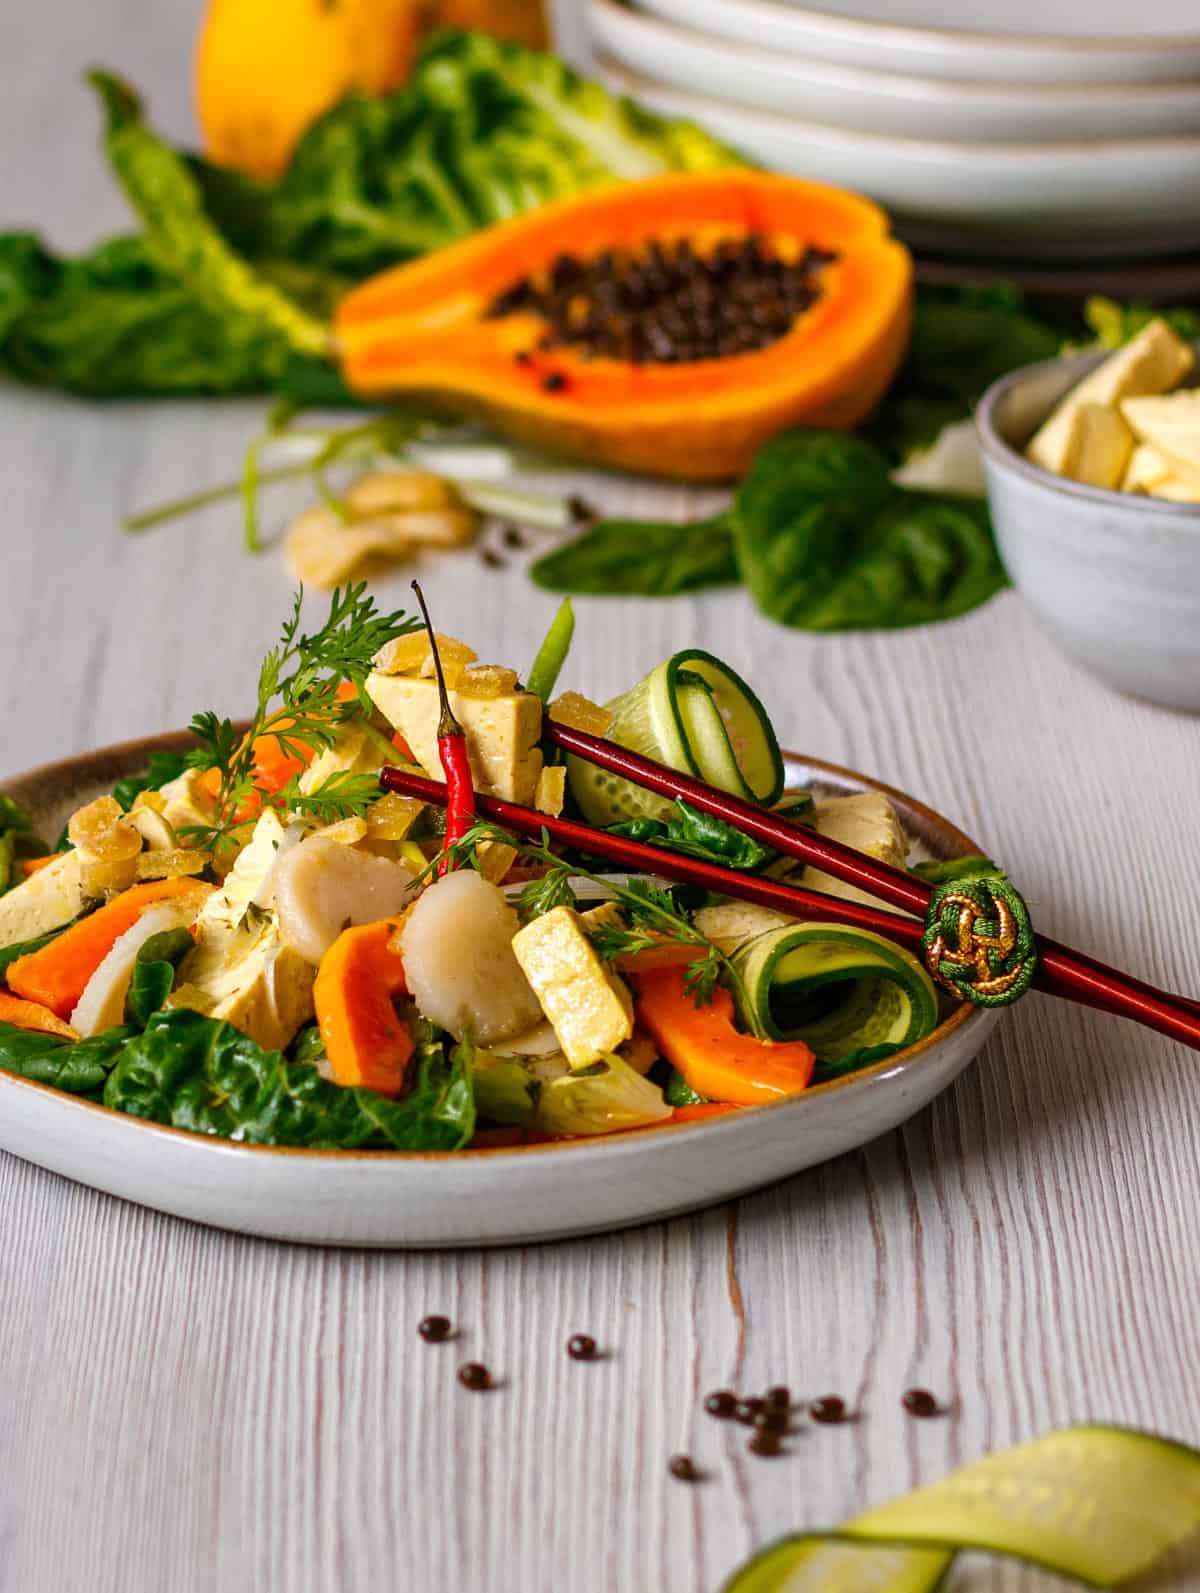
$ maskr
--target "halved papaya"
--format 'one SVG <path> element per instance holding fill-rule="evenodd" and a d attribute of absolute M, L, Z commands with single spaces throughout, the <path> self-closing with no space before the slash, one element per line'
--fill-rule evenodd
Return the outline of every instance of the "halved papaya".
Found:
<path fill-rule="evenodd" d="M 849 429 L 864 418 L 887 390 L 907 344 L 911 311 L 912 262 L 877 205 L 837 188 L 748 170 L 670 176 L 624 184 L 544 207 L 413 263 L 384 272 L 349 293 L 336 310 L 335 329 L 343 375 L 352 389 L 367 397 L 418 393 L 454 413 L 481 416 L 508 435 L 603 465 L 682 479 L 724 479 L 742 474 L 766 438 L 794 424 Z"/>

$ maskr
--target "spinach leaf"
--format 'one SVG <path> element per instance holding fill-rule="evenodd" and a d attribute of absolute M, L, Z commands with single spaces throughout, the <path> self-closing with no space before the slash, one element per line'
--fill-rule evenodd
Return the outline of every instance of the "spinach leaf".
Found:
<path fill-rule="evenodd" d="M 74 1042 L 55 1036 L 20 1029 L 0 1022 L 0 1068 L 74 1094 L 93 1095 L 101 1089 L 126 1043 L 137 1031 L 128 1027 L 115 1027 L 88 1039 Z"/>
<path fill-rule="evenodd" d="M 444 1042 L 431 1037 L 420 1044 L 410 1067 L 415 1073 L 413 1084 L 400 1099 L 390 1099 L 365 1089 L 352 1090 L 361 1114 L 376 1129 L 377 1141 L 397 1150 L 454 1150 L 466 1144 L 474 1133 L 476 1115 L 472 1078 L 474 1048 L 466 1038 L 453 1048 L 447 1060 Z"/>
<path fill-rule="evenodd" d="M 760 867 L 772 859 L 774 852 L 760 842 L 719 819 L 699 811 L 682 800 L 676 799 L 677 816 L 667 820 L 644 817 L 607 827 L 608 833 L 641 841 L 738 870 L 750 871 Z"/>
<path fill-rule="evenodd" d="M 129 812 L 139 794 L 149 790 L 158 790 L 181 775 L 188 766 L 185 754 L 162 751 L 155 751 L 150 754 L 147 772 L 143 775 L 126 777 L 114 786 L 112 795 L 124 811 Z"/>
<path fill-rule="evenodd" d="M 549 590 L 579 593 L 664 597 L 738 581 L 729 514 L 690 524 L 619 520 L 599 521 L 574 540 L 548 554 L 532 565 L 529 574 L 537 584 Z"/>
<path fill-rule="evenodd" d="M 965 414 L 993 381 L 1017 367 L 1057 356 L 1062 344 L 1064 331 L 1030 314 L 1020 290 L 1003 282 L 974 286 L 944 287 L 923 286 L 916 299 L 911 343 L 892 396 L 958 400 Z"/>
<path fill-rule="evenodd" d="M 664 1098 L 671 1107 L 683 1107 L 706 1104 L 709 1100 L 695 1091 L 677 1069 L 672 1068 L 664 1090 Z"/>
<path fill-rule="evenodd" d="M 71 926 L 67 924 L 26 942 L 15 943 L 0 948 L 0 978 L 2 978 L 9 965 L 20 957 L 38 950 L 49 944 Z"/>
<path fill-rule="evenodd" d="M 149 937 L 138 950 L 126 1000 L 125 1016 L 127 1022 L 143 1028 L 153 1014 L 161 1008 L 174 987 L 176 971 L 179 964 L 195 944 L 187 928 L 163 931 Z"/>
<path fill-rule="evenodd" d="M 762 611 L 780 623 L 816 631 L 901 627 L 962 615 L 991 597 L 1008 583 L 992 537 L 986 505 L 969 499 L 906 491 L 891 483 L 886 456 L 861 439 L 837 433 L 812 431 L 784 433 L 761 450 L 737 497 L 735 507 L 736 548 L 742 577 Z"/>
<path fill-rule="evenodd" d="M 314 1064 L 326 1057 L 325 1043 L 318 1026 L 314 1022 L 301 1029 L 291 1047 L 291 1057 L 294 1062 Z"/>
<path fill-rule="evenodd" d="M 474 1111 L 468 1063 L 460 1046 L 448 1060 L 443 1045 L 427 1031 L 411 1064 L 413 1083 L 403 1099 L 391 1102 L 366 1089 L 344 1089 L 325 1080 L 309 1063 L 287 1062 L 279 1051 L 266 1051 L 231 1025 L 182 1009 L 152 1015 L 143 1033 L 127 1044 L 104 1089 L 106 1106 L 190 1131 L 252 1143 L 330 1148 L 456 1149 L 473 1133 Z"/>

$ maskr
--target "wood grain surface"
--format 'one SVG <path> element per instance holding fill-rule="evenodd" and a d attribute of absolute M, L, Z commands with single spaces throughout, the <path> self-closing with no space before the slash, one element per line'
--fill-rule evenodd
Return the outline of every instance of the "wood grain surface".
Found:
<path fill-rule="evenodd" d="M 198 1229 L 130 1207 L 0 1155 L 0 1593 L 709 1593 L 749 1550 L 790 1527 L 830 1522 L 989 1449 L 1087 1416 L 1134 1423 L 1200 1441 L 1200 1071 L 1195 1056 L 1123 1024 L 1031 997 L 961 1082 L 900 1133 L 728 1208 L 614 1237 L 510 1252 L 395 1257 L 286 1248 Z M 733 593 L 673 603 L 584 602 L 570 684 L 603 698 L 683 644 L 710 646 L 760 687 L 785 741 L 913 790 L 992 846 L 1034 904 L 1040 927 L 1156 981 L 1198 992 L 1200 723 L 1111 695 L 1058 655 L 1011 594 L 962 622 L 906 634 L 811 638 L 773 628 Z M 233 513 L 217 511 L 135 541 L 117 534 L 121 512 L 229 475 L 260 411 L 253 404 L 93 406 L 9 389 L 0 392 L 0 777 L 73 750 L 182 724 L 198 706 L 240 711 L 291 587 L 279 557 L 243 558 Z M 44 225 L 56 242 L 78 245 L 122 221 L 93 151 L 97 119 L 76 74 L 90 60 L 119 65 L 147 91 L 157 121 L 187 133 L 186 51 L 195 16 L 180 0 L 44 0 L 0 14 L 0 223 Z M 498 574 L 466 555 L 421 570 L 440 623 L 499 660 L 526 663 L 553 605 L 514 568 Z M 747 1455 L 744 1429 L 718 1425 L 698 1409 L 706 1389 L 779 1380 L 806 1396 L 841 1393 L 859 1414 L 843 1429 L 804 1428 L 774 1462 Z M 585 483 L 594 499 L 631 512 L 714 500 L 611 480 Z M 955 1574 L 955 1589 L 1034 1590 L 1052 1579 L 984 1562 Z M 954 1415 L 922 1424 L 901 1413 L 900 1393 L 915 1383 L 954 1403 Z M 459 1388 L 454 1367 L 484 1358 L 503 1381 L 486 1397 Z M 457 1342 L 425 1347 L 415 1323 L 434 1309 L 462 1324 Z M 595 1334 L 606 1353 L 595 1365 L 567 1361 L 563 1344 L 573 1331 Z M 687 1448 L 707 1474 L 691 1488 L 667 1477 L 668 1455 Z M 380 586 L 382 599 L 403 603 L 407 571 Z"/>

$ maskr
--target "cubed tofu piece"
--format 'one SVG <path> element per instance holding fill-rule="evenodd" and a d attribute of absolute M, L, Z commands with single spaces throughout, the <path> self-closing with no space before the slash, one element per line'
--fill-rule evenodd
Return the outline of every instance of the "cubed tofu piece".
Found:
<path fill-rule="evenodd" d="M 898 868 L 906 867 L 908 842 L 893 805 L 882 792 L 868 791 L 845 797 L 817 800 L 814 811 L 816 832 Z M 801 880 L 802 887 L 848 900 L 878 905 L 878 898 L 819 869 L 806 867 Z"/>
<path fill-rule="evenodd" d="M 80 857 L 73 849 L 37 871 L 11 890 L 0 896 L 0 947 L 26 942 L 66 925 L 81 912 L 88 899 L 82 887 Z"/>
<path fill-rule="evenodd" d="M 275 811 L 267 808 L 260 816 L 252 834 L 220 888 L 209 896 L 195 922 L 196 947 L 181 962 L 177 986 L 166 1005 L 191 1008 L 213 1018 L 230 1022 L 266 1048 L 283 1048 L 313 1013 L 312 991 L 316 969 L 282 942 L 274 913 L 251 907 L 267 879 L 284 838 L 284 829 Z"/>
<path fill-rule="evenodd" d="M 1156 485 L 1171 478 L 1171 465 L 1155 449 L 1146 444 L 1140 444 L 1134 448 L 1121 483 L 1121 490 L 1130 493 L 1149 493 Z"/>
<path fill-rule="evenodd" d="M 215 1020 L 227 1021 L 266 1049 L 284 1049 L 314 1013 L 312 992 L 317 970 L 281 941 L 276 923 L 269 915 L 263 921 L 236 928 L 212 925 L 200 932 L 197 944 L 180 965 L 179 983 L 165 1005 L 169 1008 L 189 1008 Z"/>
<path fill-rule="evenodd" d="M 473 698 L 450 690 L 451 707 L 465 733 L 474 783 L 480 792 L 527 805 L 532 803 L 544 762 L 538 744 L 542 721 L 542 701 L 528 692 L 510 692 L 494 698 Z M 404 738 L 418 762 L 432 778 L 441 779 L 443 775 L 437 744 L 439 702 L 436 681 L 408 676 L 390 676 L 375 672 L 368 677 L 367 690 L 377 707 Z"/>
<path fill-rule="evenodd" d="M 1133 433 L 1118 411 L 1096 404 L 1084 404 L 1078 408 L 1076 421 L 1077 451 L 1070 470 L 1064 473 L 1080 483 L 1110 490 L 1116 489 L 1121 481 L 1134 448 Z"/>
<path fill-rule="evenodd" d="M 1126 400 L 1121 407 L 1124 417 L 1142 443 L 1149 445 L 1163 457 L 1170 467 L 1169 474 L 1200 483 L 1200 390 L 1189 390 L 1162 397 L 1146 397 Z"/>
<path fill-rule="evenodd" d="M 578 913 L 563 905 L 539 917 L 519 931 L 513 941 L 513 951 L 556 1034 L 571 1069 L 587 1067 L 628 1040 L 633 1033 L 633 1006 L 628 986 L 597 956 Z"/>
<path fill-rule="evenodd" d="M 1126 346 L 1113 354 L 1064 397 L 1030 442 L 1025 453 L 1032 462 L 1057 474 L 1071 474 L 1067 467 L 1075 440 L 1075 415 L 1080 406 L 1091 403 L 1114 409 L 1124 399 L 1165 393 L 1178 385 L 1191 370 L 1195 359 L 1190 346 L 1177 336 L 1163 320 L 1154 320 Z"/>

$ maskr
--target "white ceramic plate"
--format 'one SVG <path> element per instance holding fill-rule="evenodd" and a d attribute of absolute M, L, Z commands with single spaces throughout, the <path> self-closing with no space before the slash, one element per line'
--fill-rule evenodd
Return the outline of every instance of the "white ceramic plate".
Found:
<path fill-rule="evenodd" d="M 498 1245 L 573 1236 L 659 1219 L 729 1198 L 834 1157 L 894 1127 L 931 1101 L 976 1055 L 996 1020 L 996 1012 L 959 1006 L 928 1040 L 845 1080 L 819 1086 L 799 1098 L 690 1125 L 524 1149 L 428 1154 L 309 1151 L 245 1146 L 149 1124 L 0 1071 L 0 1148 L 65 1176 L 165 1213 L 241 1232 L 299 1242 L 390 1248 Z M 42 828 L 52 834 L 73 808 L 145 766 L 150 749 L 186 747 L 189 738 L 176 735 L 87 754 L 5 783 L 8 791 L 31 809 Z M 982 850 L 963 833 L 902 793 L 890 791 L 911 837 L 927 855 L 952 856 Z M 821 762 L 791 757 L 786 768 L 790 785 L 817 784 L 833 794 L 862 790 L 876 783 Z"/>
<path fill-rule="evenodd" d="M 588 0 L 587 19 L 596 46 L 618 64 L 685 91 L 711 96 L 753 110 L 801 116 L 808 121 L 863 132 L 980 143 L 996 140 L 1023 142 L 1145 137 L 1200 134 L 1200 83 L 1124 86 L 1081 83 L 1062 87 L 964 83 L 831 65 L 771 50 L 769 33 L 752 47 L 715 34 L 641 14 L 616 0 Z M 678 11 L 690 18 L 692 0 L 684 0 Z"/>
<path fill-rule="evenodd" d="M 1200 77 L 1200 21 L 1193 0 L 1151 0 L 1135 7 L 1122 0 L 995 0 L 984 6 L 956 0 L 828 0 L 816 8 L 791 0 L 638 0 L 642 9 L 781 54 L 790 53 L 821 61 L 888 72 L 954 80 L 1037 84 L 1182 82 Z"/>
<path fill-rule="evenodd" d="M 1020 258 L 1082 259 L 1144 257 L 1200 246 L 1200 137 L 1058 144 L 972 144 L 930 141 L 852 132 L 691 95 L 610 64 L 601 64 L 601 74 L 611 87 L 664 114 L 691 118 L 769 169 L 836 184 L 871 196 L 890 212 L 906 240 L 920 247 Z"/>

